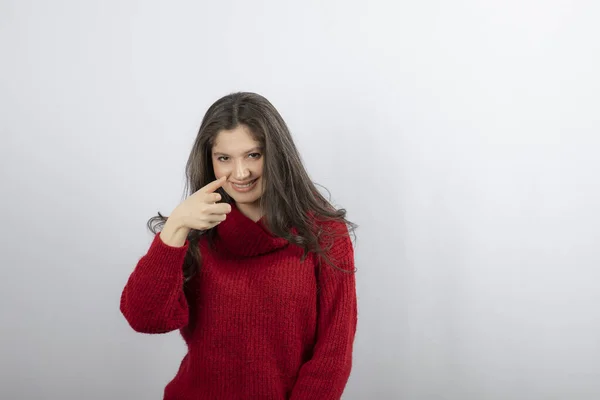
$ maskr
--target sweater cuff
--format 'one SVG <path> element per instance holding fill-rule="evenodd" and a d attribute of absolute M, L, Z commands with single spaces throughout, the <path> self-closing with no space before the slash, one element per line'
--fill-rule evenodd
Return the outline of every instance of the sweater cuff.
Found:
<path fill-rule="evenodd" d="M 162 240 L 160 236 L 161 232 L 158 232 L 154 237 L 153 242 L 151 247 L 154 246 L 158 247 L 162 251 L 169 251 L 173 252 L 182 251 L 186 252 L 189 246 L 189 241 L 187 238 L 183 246 L 177 247 L 168 245 L 164 242 Z"/>
<path fill-rule="evenodd" d="M 148 264 L 156 267 L 166 273 L 165 266 L 175 266 L 179 267 L 182 265 L 189 247 L 189 240 L 186 239 L 185 244 L 180 247 L 175 247 L 165 244 L 160 237 L 160 232 L 155 235 L 146 255 L 149 262 Z M 179 268 L 176 268 L 175 271 L 180 272 Z M 172 268 L 167 268 L 167 271 L 171 269 Z"/>

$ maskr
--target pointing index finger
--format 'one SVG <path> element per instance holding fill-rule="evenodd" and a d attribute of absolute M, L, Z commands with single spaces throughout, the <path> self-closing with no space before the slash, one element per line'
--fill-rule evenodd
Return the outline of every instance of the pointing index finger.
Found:
<path fill-rule="evenodd" d="M 200 190 L 205 193 L 211 193 L 215 191 L 219 188 L 222 187 L 226 180 L 226 176 L 222 176 L 222 177 L 209 183 L 202 188 Z"/>

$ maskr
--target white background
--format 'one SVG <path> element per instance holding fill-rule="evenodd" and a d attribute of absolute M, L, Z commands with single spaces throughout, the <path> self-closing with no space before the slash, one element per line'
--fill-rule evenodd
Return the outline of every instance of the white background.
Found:
<path fill-rule="evenodd" d="M 184 165 L 204 112 L 214 100 L 232 91 L 256 91 L 271 100 L 287 121 L 313 179 L 331 190 L 334 203 L 347 209 L 349 218 L 360 225 L 356 253 L 360 313 L 353 372 L 343 399 L 474 400 L 594 400 L 600 398 L 600 112 L 600 2 L 567 0 L 347 1 L 30 1 L 0 1 L 0 160 L 2 229 L 0 235 L 0 399 L 122 400 L 160 399 L 165 384 L 173 377 L 185 349 L 178 333 L 153 336 L 134 333 L 119 312 L 119 296 L 129 274 L 152 240 L 144 223 L 159 210 L 167 215 L 182 199 Z"/>

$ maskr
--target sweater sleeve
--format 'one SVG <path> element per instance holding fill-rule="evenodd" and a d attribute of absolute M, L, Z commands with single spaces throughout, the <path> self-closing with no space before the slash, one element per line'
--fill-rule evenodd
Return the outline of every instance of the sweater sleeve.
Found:
<path fill-rule="evenodd" d="M 122 291 L 120 302 L 120 310 L 129 324 L 135 331 L 143 333 L 165 333 L 179 329 L 186 326 L 188 322 L 188 306 L 183 287 L 183 264 L 189 244 L 188 240 L 182 247 L 172 247 L 163 242 L 158 232 L 154 238 L 146 254 L 140 259 Z"/>
<path fill-rule="evenodd" d="M 357 304 L 354 268 L 354 253 L 349 236 L 343 238 L 335 241 L 329 255 L 332 261 L 341 271 L 323 262 L 319 269 L 318 276 L 319 283 L 317 337 L 312 357 L 301 368 L 296 382 L 291 393 L 290 400 L 339 400 L 348 380 L 351 370 L 353 345 L 357 323 Z"/>

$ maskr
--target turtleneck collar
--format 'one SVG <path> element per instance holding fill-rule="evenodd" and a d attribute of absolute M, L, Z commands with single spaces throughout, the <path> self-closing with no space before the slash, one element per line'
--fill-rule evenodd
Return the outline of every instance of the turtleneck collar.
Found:
<path fill-rule="evenodd" d="M 288 245 L 288 241 L 282 238 L 279 238 L 270 233 L 265 224 L 264 217 L 256 222 L 245 215 L 237 208 L 235 204 L 231 204 L 232 209 L 224 221 L 217 225 L 217 244 L 219 249 L 222 245 L 223 250 L 230 254 L 241 257 L 252 257 L 268 253 L 284 247 Z"/>

